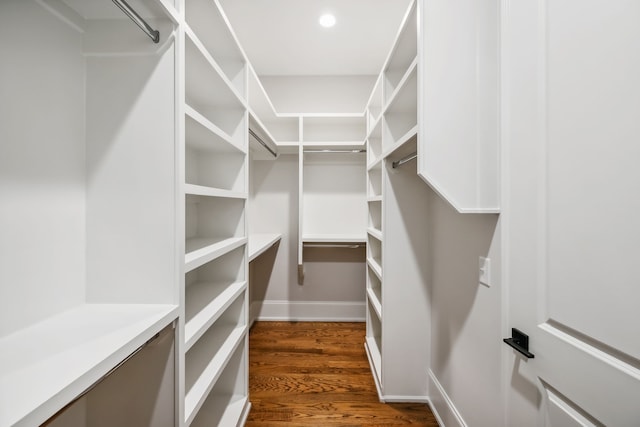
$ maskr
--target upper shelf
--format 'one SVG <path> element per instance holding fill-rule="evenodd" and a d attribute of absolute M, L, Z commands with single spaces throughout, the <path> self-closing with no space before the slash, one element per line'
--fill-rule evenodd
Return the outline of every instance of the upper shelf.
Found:
<path fill-rule="evenodd" d="M 62 313 L 4 338 L 0 339 L 0 426 L 25 425 L 40 425 L 59 410 L 86 390 L 157 333 L 178 317 L 178 307 L 172 305 L 110 304 L 85 304 Z"/>
<path fill-rule="evenodd" d="M 243 99 L 246 98 L 246 88 L 244 74 L 246 62 L 244 53 L 227 19 L 216 0 L 190 0 L 185 2 L 185 19 L 188 26 L 202 43 L 202 47 L 214 58 L 227 78 Z"/>

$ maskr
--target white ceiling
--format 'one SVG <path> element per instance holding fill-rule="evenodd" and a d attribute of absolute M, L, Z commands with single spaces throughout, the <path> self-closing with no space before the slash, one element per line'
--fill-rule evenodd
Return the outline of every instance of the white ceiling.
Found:
<path fill-rule="evenodd" d="M 411 0 L 220 0 L 234 30 L 257 74 L 265 76 L 317 75 L 378 75 L 396 36 L 402 20 Z M 318 24 L 319 15 L 331 11 L 336 17 L 337 23 L 333 28 L 325 29 Z"/>

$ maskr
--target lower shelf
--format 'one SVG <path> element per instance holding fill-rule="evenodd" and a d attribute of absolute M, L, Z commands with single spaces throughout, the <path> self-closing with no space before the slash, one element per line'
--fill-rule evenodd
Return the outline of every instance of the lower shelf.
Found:
<path fill-rule="evenodd" d="M 371 368 L 373 376 L 380 399 L 382 400 L 383 393 L 382 392 L 382 373 L 381 368 L 382 360 L 380 350 L 378 346 L 373 337 L 365 337 L 365 348 L 366 352 Z"/>
<path fill-rule="evenodd" d="M 40 425 L 87 389 L 152 337 L 178 317 L 178 307 L 172 305 L 120 304 L 84 304 L 17 332 L 0 340 L 0 425 Z"/>
<path fill-rule="evenodd" d="M 225 368 L 206 398 L 198 409 L 192 422 L 188 420 L 187 425 L 198 427 L 212 427 L 216 426 L 223 427 L 243 425 L 248 413 L 250 405 L 248 398 L 247 348 L 248 342 L 246 335 L 231 356 L 229 361 Z"/>
<path fill-rule="evenodd" d="M 200 412 L 211 391 L 225 371 L 229 363 L 234 362 L 234 354 L 244 339 L 247 331 L 247 326 L 239 326 L 235 328 L 231 327 L 223 328 L 218 327 L 216 333 L 203 338 L 202 348 L 194 348 L 186 355 L 186 384 L 187 392 L 185 398 L 185 421 L 188 426 Z M 219 348 L 211 358 L 207 350 Z"/>

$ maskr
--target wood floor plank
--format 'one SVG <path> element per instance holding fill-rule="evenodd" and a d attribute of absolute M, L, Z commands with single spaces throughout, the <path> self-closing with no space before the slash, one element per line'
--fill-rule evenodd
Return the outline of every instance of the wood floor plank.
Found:
<path fill-rule="evenodd" d="M 386 404 L 379 402 L 375 386 L 363 346 L 365 331 L 365 323 L 281 322 L 256 322 L 250 332 L 250 376 L 249 383 L 252 406 L 246 427 L 268 427 L 349 426 L 358 427 L 407 426 L 438 427 L 435 418 L 426 404 L 414 403 L 400 403 Z"/>

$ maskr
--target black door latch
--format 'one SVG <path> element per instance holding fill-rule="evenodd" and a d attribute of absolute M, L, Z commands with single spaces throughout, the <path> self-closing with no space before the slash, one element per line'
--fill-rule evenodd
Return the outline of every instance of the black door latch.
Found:
<path fill-rule="evenodd" d="M 535 358 L 534 354 L 529 352 L 529 337 L 525 334 L 516 328 L 512 328 L 512 337 L 503 339 L 503 341 L 514 349 L 528 358 Z"/>

